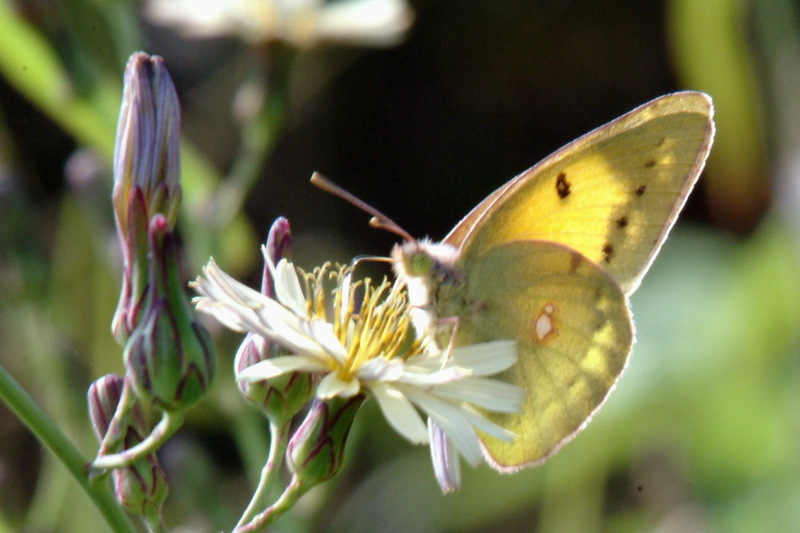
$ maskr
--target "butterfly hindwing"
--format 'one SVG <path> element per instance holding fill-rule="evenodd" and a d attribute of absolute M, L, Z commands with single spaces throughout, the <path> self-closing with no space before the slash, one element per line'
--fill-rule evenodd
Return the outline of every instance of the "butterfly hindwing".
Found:
<path fill-rule="evenodd" d="M 466 275 L 461 297 L 443 305 L 442 311 L 459 319 L 456 345 L 469 344 L 497 339 L 513 339 L 517 341 L 518 363 L 500 378 L 524 388 L 525 397 L 521 412 L 514 415 L 487 413 L 488 418 L 518 435 L 512 443 L 487 438 L 484 443 L 492 462 L 501 470 L 512 470 L 544 460 L 580 429 L 609 393 L 625 365 L 632 344 L 633 332 L 625 295 L 608 274 L 580 254 L 559 244 L 537 241 L 519 241 L 492 248 L 460 268 Z"/>

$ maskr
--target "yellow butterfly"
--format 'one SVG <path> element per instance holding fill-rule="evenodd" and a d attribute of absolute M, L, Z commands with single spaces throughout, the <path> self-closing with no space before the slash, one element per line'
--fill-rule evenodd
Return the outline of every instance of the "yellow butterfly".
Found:
<path fill-rule="evenodd" d="M 633 327 L 626 297 L 636 289 L 675 221 L 705 163 L 714 136 L 713 107 L 709 96 L 698 92 L 680 92 L 659 97 L 573 141 L 493 192 L 456 225 L 440 244 L 410 239 L 394 248 L 392 256 L 398 280 L 407 284 L 419 334 L 437 334 L 440 344 L 466 345 L 497 339 L 513 339 L 517 341 L 518 363 L 500 377 L 525 389 L 522 411 L 517 414 L 486 413 L 489 419 L 517 434 L 512 443 L 485 437 L 483 442 L 489 464 L 501 471 L 512 471 L 544 461 L 583 428 L 611 391 L 624 368 L 633 343 Z M 393 227 L 391 220 L 380 216 L 375 225 Z M 456 325 L 444 328 L 445 318 Z"/>

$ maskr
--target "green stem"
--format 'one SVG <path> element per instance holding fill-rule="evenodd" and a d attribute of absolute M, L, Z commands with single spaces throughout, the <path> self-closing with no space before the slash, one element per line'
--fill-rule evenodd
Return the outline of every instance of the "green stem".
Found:
<path fill-rule="evenodd" d="M 306 491 L 306 487 L 297 476 L 293 476 L 290 483 L 282 494 L 274 504 L 259 514 L 251 521 L 247 525 L 235 528 L 234 533 L 250 533 L 262 530 L 292 507 L 296 502 Z"/>
<path fill-rule="evenodd" d="M 144 521 L 147 528 L 150 533 L 167 533 L 167 530 L 163 523 L 160 516 L 152 518 L 145 517 Z"/>
<path fill-rule="evenodd" d="M 164 444 L 182 424 L 184 419 L 184 413 L 176 413 L 164 412 L 161 419 L 158 424 L 147 437 L 136 445 L 121 452 L 105 455 L 101 454 L 92 462 L 91 467 L 94 470 L 104 470 L 125 467 L 140 459 L 154 452 Z"/>
<path fill-rule="evenodd" d="M 266 505 L 266 500 L 274 483 L 276 475 L 280 472 L 282 461 L 288 442 L 290 423 L 286 423 L 281 427 L 271 422 L 270 427 L 271 441 L 267 461 L 262 470 L 260 479 L 258 485 L 250 502 L 236 526 L 235 531 L 242 527 L 253 519 L 259 509 Z"/>
<path fill-rule="evenodd" d="M 114 532 L 123 533 L 137 533 L 136 529 L 118 503 L 109 489 L 104 477 L 92 480 L 87 474 L 87 462 L 67 437 L 33 399 L 0 364 L 0 397 L 12 410 L 16 415 L 33 433 L 65 466 L 89 496 Z"/>

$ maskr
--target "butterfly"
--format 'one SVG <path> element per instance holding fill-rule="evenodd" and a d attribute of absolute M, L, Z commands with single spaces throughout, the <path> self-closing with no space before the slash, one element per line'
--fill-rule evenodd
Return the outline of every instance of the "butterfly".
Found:
<path fill-rule="evenodd" d="M 399 282 L 406 283 L 418 335 L 433 335 L 441 345 L 460 346 L 501 339 L 516 340 L 518 363 L 499 378 L 521 387 L 526 392 L 520 413 L 486 413 L 487 418 L 517 435 L 511 443 L 487 436 L 481 438 L 488 463 L 501 472 L 510 472 L 545 461 L 583 429 L 614 387 L 631 353 L 634 335 L 628 296 L 636 289 L 667 236 L 705 164 L 714 137 L 713 104 L 704 93 L 686 91 L 665 95 L 649 102 L 575 140 L 500 187 L 470 211 L 440 243 L 411 238 L 380 213 L 372 222 L 405 236 L 405 242 L 394 247 L 391 255 Z"/>

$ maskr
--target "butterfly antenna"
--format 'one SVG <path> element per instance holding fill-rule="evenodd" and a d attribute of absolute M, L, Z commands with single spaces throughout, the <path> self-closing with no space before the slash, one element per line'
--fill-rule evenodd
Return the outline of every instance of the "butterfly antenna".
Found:
<path fill-rule="evenodd" d="M 373 215 L 369 223 L 371 227 L 383 229 L 393 233 L 408 241 L 414 241 L 415 239 L 397 224 L 385 215 L 365 202 L 361 200 L 323 176 L 318 172 L 314 172 L 310 180 L 313 185 L 346 201 L 357 207 L 368 214 Z"/>
<path fill-rule="evenodd" d="M 363 256 L 358 256 L 351 261 L 350 266 L 354 269 L 360 263 L 365 261 L 370 262 L 389 263 L 393 263 L 392 259 L 388 257 L 376 256 L 369 256 L 361 255 Z"/>
<path fill-rule="evenodd" d="M 391 258 L 387 257 L 375 256 L 365 256 L 364 255 L 355 257 L 350 263 L 351 272 L 355 272 L 357 266 L 363 262 L 389 263 L 393 262 Z"/>

